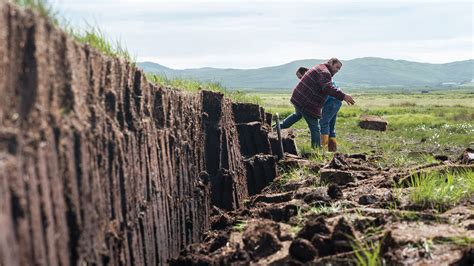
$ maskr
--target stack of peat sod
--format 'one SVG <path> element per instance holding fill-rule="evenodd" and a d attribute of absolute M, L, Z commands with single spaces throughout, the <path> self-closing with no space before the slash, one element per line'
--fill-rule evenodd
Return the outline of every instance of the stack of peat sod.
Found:
<path fill-rule="evenodd" d="M 120 59 L 106 56 L 87 45 L 78 43 L 42 17 L 9 3 L 0 2 L 0 153 L 0 265 L 67 265 L 71 264 L 154 265 L 167 264 L 169 259 L 177 256 L 182 248 L 199 241 L 210 225 L 210 213 L 212 205 L 228 210 L 240 209 L 249 193 L 253 194 L 277 176 L 276 161 L 272 154 L 268 137 L 271 116 L 257 105 L 247 112 L 238 112 L 239 107 L 219 93 L 203 91 L 195 94 L 155 85 L 148 82 L 143 72 L 130 63 Z"/>
<path fill-rule="evenodd" d="M 265 113 L 263 109 L 255 104 L 233 103 L 233 110 L 234 118 L 239 136 L 241 153 L 244 158 L 244 162 L 246 170 L 248 192 L 250 196 L 258 193 L 277 176 L 277 160 L 272 152 L 269 137 L 271 118 L 271 114 Z"/>

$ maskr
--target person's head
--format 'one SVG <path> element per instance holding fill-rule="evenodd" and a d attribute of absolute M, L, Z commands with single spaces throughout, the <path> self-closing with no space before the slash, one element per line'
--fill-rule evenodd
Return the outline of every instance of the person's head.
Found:
<path fill-rule="evenodd" d="M 299 67 L 296 73 L 296 76 L 299 78 L 297 79 L 301 79 L 308 70 L 308 68 L 304 67 Z"/>
<path fill-rule="evenodd" d="M 330 58 L 326 63 L 328 66 L 329 71 L 330 71 L 333 76 L 342 68 L 342 64 L 340 60 L 336 58 Z"/>

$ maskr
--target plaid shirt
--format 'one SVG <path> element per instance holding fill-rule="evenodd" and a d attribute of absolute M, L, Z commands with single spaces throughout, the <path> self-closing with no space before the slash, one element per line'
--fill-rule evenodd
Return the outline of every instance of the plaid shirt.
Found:
<path fill-rule="evenodd" d="M 342 101 L 346 95 L 343 92 L 333 85 L 332 80 L 332 76 L 326 64 L 319 64 L 308 70 L 301 79 L 293 91 L 291 99 L 291 103 L 300 111 L 305 114 L 315 118 L 321 118 L 321 111 L 328 95 L 330 95 Z"/>

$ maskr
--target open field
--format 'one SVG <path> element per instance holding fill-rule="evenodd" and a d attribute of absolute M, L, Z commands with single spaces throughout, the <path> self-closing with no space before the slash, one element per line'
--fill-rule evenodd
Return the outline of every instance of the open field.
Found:
<path fill-rule="evenodd" d="M 14 0 L 18 4 L 35 9 L 42 16 L 51 19 L 51 26 L 28 11 L 17 10 L 14 6 L 0 4 L 0 37 L 0 53 L 6 57 L 0 61 L 0 70 L 6 70 L 5 81 L 0 83 L 4 95 L 0 110 L 0 247 L 0 265 L 65 264 L 123 265 L 474 265 L 474 150 L 465 148 L 474 146 L 474 89 L 452 90 L 429 89 L 428 93 L 374 91 L 367 93 L 361 88 L 350 88 L 357 106 L 342 106 L 338 122 L 339 153 L 327 153 L 309 148 L 309 132 L 303 120 L 293 128 L 301 157 L 297 156 L 291 139 L 285 140 L 293 154 L 282 155 L 276 151 L 277 140 L 262 109 L 252 103 L 262 104 L 268 111 L 286 116 L 293 112 L 289 92 L 245 92 L 228 89 L 218 83 L 169 77 L 142 72 L 120 43 L 114 45 L 99 28 L 92 27 L 81 32 L 72 29 L 42 0 Z M 389 121 L 388 132 L 362 130 L 358 125 L 361 115 L 378 115 Z"/>
<path fill-rule="evenodd" d="M 248 199 L 243 210 L 228 212 L 215 210 L 212 216 L 211 231 L 207 233 L 203 242 L 189 246 L 172 265 L 180 265 L 184 263 L 209 264 L 227 264 L 235 262 L 252 262 L 258 265 L 472 265 L 474 258 L 474 196 L 474 184 L 473 165 L 463 164 L 458 158 L 466 148 L 474 145 L 474 93 L 469 92 L 438 92 L 434 94 L 362 93 L 354 94 L 357 106 L 342 106 L 337 124 L 340 153 L 319 153 L 311 149 L 309 143 L 309 132 L 304 120 L 298 122 L 293 128 L 301 157 L 289 156 L 279 163 L 280 175 L 259 193 Z M 290 93 L 250 93 L 261 100 L 265 108 L 272 113 L 279 112 L 284 117 L 294 111 L 289 103 Z M 364 114 L 379 115 L 389 121 L 388 131 L 382 132 L 365 130 L 358 127 L 359 117 Z M 436 159 L 436 155 L 444 155 L 450 158 L 442 162 Z"/>
<path fill-rule="evenodd" d="M 369 152 L 381 156 L 380 166 L 407 166 L 434 161 L 433 155 L 439 155 L 456 156 L 467 147 L 474 144 L 474 91 L 439 91 L 426 94 L 416 93 L 391 93 L 387 92 L 367 93 L 352 93 L 357 105 L 351 106 L 343 104 L 339 113 L 336 127 L 339 150 L 344 153 L 352 153 Z M 260 92 L 251 94 L 259 97 L 267 111 L 280 114 L 283 119 L 294 111 L 289 101 L 291 94 L 287 92 L 283 93 L 266 93 Z M 387 132 L 369 131 L 358 127 L 359 116 L 364 115 L 380 115 L 387 120 L 389 124 Z M 306 153 L 309 149 L 309 131 L 304 119 L 293 125 L 297 138 L 297 143 L 300 150 Z"/>

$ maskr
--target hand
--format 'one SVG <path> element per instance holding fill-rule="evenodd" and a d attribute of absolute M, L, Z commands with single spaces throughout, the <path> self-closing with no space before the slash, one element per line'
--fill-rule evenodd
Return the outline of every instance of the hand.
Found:
<path fill-rule="evenodd" d="M 355 102 L 351 95 L 347 94 L 346 94 L 343 100 L 349 104 L 350 105 L 356 104 L 355 103 Z"/>

